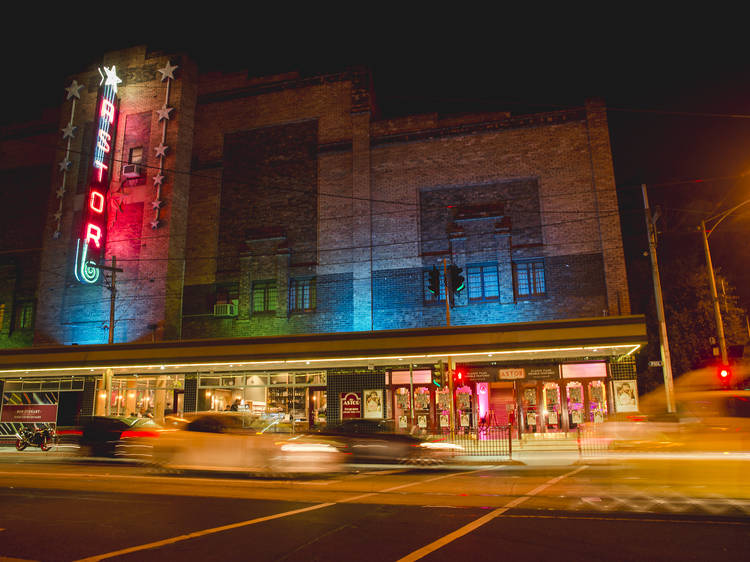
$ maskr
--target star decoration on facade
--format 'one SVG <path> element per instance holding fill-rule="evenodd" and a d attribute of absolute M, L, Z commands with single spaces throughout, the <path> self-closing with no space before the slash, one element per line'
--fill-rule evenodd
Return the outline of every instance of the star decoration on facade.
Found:
<path fill-rule="evenodd" d="M 167 108 L 166 103 L 161 109 L 157 110 L 158 117 L 158 121 L 164 120 L 168 120 L 170 119 L 169 115 L 170 113 L 173 109 L 172 107 L 168 107 Z"/>
<path fill-rule="evenodd" d="M 165 176 L 160 173 L 156 175 L 153 178 L 154 187 L 159 186 L 161 186 L 165 178 Z"/>
<path fill-rule="evenodd" d="M 168 150 L 168 146 L 162 142 L 154 149 L 157 157 L 166 157 L 166 151 Z"/>
<path fill-rule="evenodd" d="M 64 158 L 64 160 L 58 163 L 59 171 L 64 172 L 69 170 L 71 163 L 72 162 Z"/>
<path fill-rule="evenodd" d="M 116 68 L 114 65 L 110 68 L 104 67 L 103 68 L 105 74 L 102 74 L 102 69 L 98 69 L 101 77 L 100 86 L 101 84 L 112 86 L 115 93 L 117 92 L 117 85 L 123 81 L 116 75 Z"/>
<path fill-rule="evenodd" d="M 171 62 L 168 61 L 165 67 L 157 70 L 163 75 L 161 81 L 168 79 L 174 79 L 174 74 L 173 76 L 174 71 L 178 68 L 178 65 L 171 65 Z"/>
<path fill-rule="evenodd" d="M 63 133 L 63 141 L 67 138 L 74 138 L 74 134 L 77 128 L 77 127 L 72 124 L 72 122 L 70 122 L 66 127 L 61 130 Z"/>
<path fill-rule="evenodd" d="M 61 211 L 57 211 L 53 216 L 56 221 L 60 221 L 61 219 L 62 213 Z"/>
<path fill-rule="evenodd" d="M 57 240 L 58 239 L 61 237 L 61 232 L 58 228 L 53 234 L 53 239 Z"/>
<path fill-rule="evenodd" d="M 162 207 L 163 203 L 161 200 L 155 200 L 151 202 L 152 208 L 153 209 L 159 209 Z"/>
<path fill-rule="evenodd" d="M 66 100 L 69 100 L 74 97 L 80 100 L 80 90 L 84 87 L 83 84 L 78 84 L 77 80 L 73 80 L 70 86 L 64 89 L 68 92 L 67 93 Z"/>
<path fill-rule="evenodd" d="M 66 191 L 64 186 L 60 186 L 56 192 L 57 199 L 58 198 L 62 198 L 64 195 Z"/>
<path fill-rule="evenodd" d="M 158 219 L 154 219 L 156 220 L 151 221 L 150 225 L 153 230 L 157 229 L 160 225 L 160 222 L 162 222 Z"/>

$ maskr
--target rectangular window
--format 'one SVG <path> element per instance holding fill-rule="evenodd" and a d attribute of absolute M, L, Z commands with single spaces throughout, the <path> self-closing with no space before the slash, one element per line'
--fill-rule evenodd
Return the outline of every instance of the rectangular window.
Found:
<path fill-rule="evenodd" d="M 497 264 L 485 264 L 481 265 L 471 265 L 467 267 L 468 283 L 468 293 L 470 301 L 490 300 L 494 300 L 498 299 L 499 295 L 498 268 Z"/>
<path fill-rule="evenodd" d="M 516 296 L 520 298 L 541 296 L 546 293 L 546 288 L 544 266 L 544 260 L 533 260 L 529 261 L 514 263 Z"/>
<path fill-rule="evenodd" d="M 276 310 L 277 304 L 277 286 L 275 281 L 255 281 L 252 286 L 252 309 L 253 313 L 271 312 Z"/>
<path fill-rule="evenodd" d="M 129 152 L 129 158 L 128 162 L 131 164 L 141 164 L 143 161 L 143 147 L 132 147 Z"/>
<path fill-rule="evenodd" d="M 33 302 L 21 302 L 16 304 L 14 328 L 17 329 L 28 329 L 32 328 L 33 318 Z"/>
<path fill-rule="evenodd" d="M 314 278 L 309 278 L 305 279 L 291 279 L 289 286 L 289 310 L 293 312 L 302 312 L 314 310 L 316 306 L 316 282 Z"/>
<path fill-rule="evenodd" d="M 430 290 L 430 272 L 434 270 L 431 268 L 423 270 L 423 291 L 425 303 L 436 303 L 445 301 L 445 285 L 443 268 L 442 265 L 437 268 L 439 283 L 439 289 L 437 295 Z"/>

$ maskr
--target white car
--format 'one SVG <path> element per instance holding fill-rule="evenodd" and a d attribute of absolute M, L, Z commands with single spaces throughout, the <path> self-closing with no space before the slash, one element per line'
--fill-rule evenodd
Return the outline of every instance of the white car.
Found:
<path fill-rule="evenodd" d="M 153 462 L 159 468 L 168 471 L 215 471 L 241 473 L 252 475 L 268 475 L 322 473 L 334 473 L 343 469 L 344 456 L 334 444 L 322 437 L 285 433 L 281 423 L 246 414 L 210 412 L 193 416 L 181 429 L 163 432 L 153 443 Z"/>

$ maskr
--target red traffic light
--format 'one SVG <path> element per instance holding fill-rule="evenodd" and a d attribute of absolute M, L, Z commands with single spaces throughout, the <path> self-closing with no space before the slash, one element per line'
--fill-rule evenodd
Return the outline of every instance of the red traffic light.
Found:
<path fill-rule="evenodd" d="M 458 369 L 455 373 L 457 382 L 458 381 L 462 381 L 463 377 L 463 372 L 459 370 Z"/>
<path fill-rule="evenodd" d="M 729 366 L 725 365 L 720 365 L 717 370 L 717 375 L 720 385 L 727 387 L 732 383 L 732 372 Z"/>

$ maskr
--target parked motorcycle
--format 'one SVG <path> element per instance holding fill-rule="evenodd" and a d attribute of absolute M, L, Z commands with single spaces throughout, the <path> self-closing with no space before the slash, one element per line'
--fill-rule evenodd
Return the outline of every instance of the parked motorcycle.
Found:
<path fill-rule="evenodd" d="M 19 432 L 16 433 L 16 449 L 21 451 L 30 446 L 38 447 L 43 451 L 47 451 L 51 449 L 54 442 L 55 433 L 52 428 L 46 427 L 41 429 L 37 428 L 32 429 L 24 428 Z"/>

